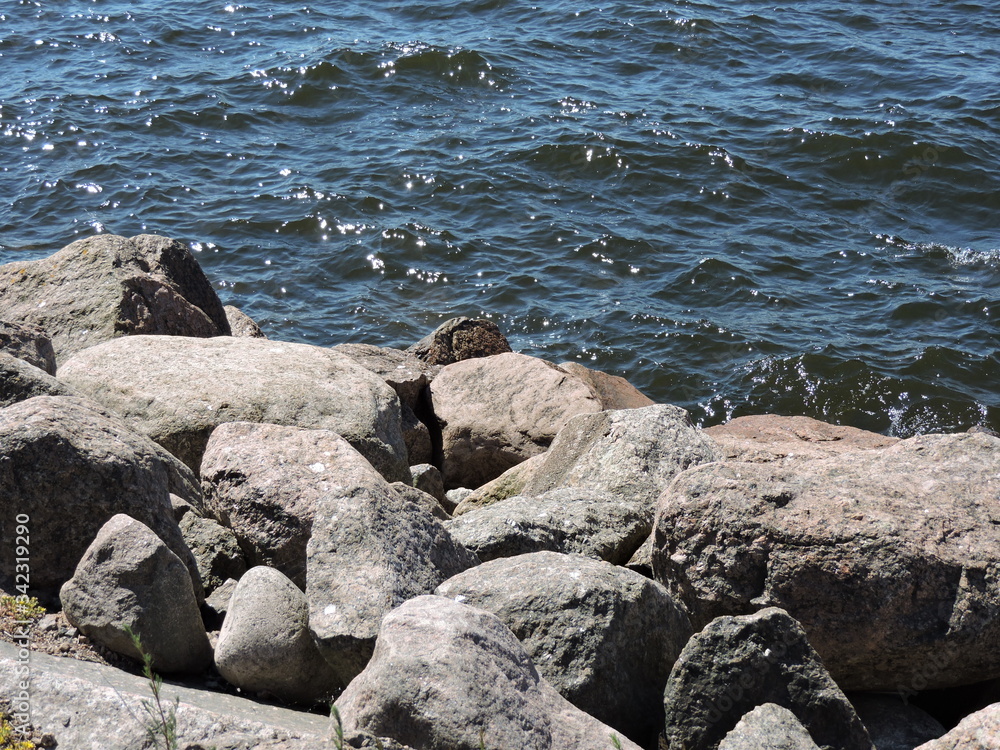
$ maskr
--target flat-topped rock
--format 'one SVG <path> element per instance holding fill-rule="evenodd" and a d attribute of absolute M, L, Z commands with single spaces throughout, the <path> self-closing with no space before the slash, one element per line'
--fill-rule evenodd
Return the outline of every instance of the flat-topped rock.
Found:
<path fill-rule="evenodd" d="M 726 458 L 744 461 L 768 461 L 791 456 L 804 456 L 821 457 L 849 451 L 881 449 L 897 443 L 900 439 L 848 426 L 831 424 L 803 416 L 782 416 L 769 414 L 739 417 L 727 423 L 706 428 L 704 432 L 717 442 Z"/>
<path fill-rule="evenodd" d="M 251 338 L 219 337 L 205 340 L 170 336 L 132 336 L 110 341 L 78 353 L 60 366 L 60 378 L 120 415 L 135 428 L 156 441 L 197 471 L 211 431 L 225 422 L 246 421 L 331 430 L 345 438 L 390 481 L 408 481 L 410 476 L 401 428 L 399 400 L 394 391 L 379 378 L 345 356 L 321 347 Z"/>

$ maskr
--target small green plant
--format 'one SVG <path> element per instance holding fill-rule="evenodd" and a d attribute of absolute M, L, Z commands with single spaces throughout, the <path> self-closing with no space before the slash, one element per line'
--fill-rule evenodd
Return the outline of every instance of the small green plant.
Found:
<path fill-rule="evenodd" d="M 7 716 L 0 716 L 0 750 L 35 750 L 36 746 L 32 741 L 20 737 L 18 731 L 10 722 Z"/>
<path fill-rule="evenodd" d="M 610 737 L 612 745 L 615 750 L 622 750 L 623 747 L 620 740 L 616 734 L 612 733 Z"/>
<path fill-rule="evenodd" d="M 485 730 L 481 727 L 479 731 L 479 750 L 486 750 L 485 737 Z"/>
<path fill-rule="evenodd" d="M 33 597 L 28 598 L 9 595 L 2 595 L 0 598 L 0 615 L 7 616 L 13 616 L 20 620 L 29 619 L 36 620 L 46 614 L 45 608 L 39 604 L 37 598 Z"/>
<path fill-rule="evenodd" d="M 178 750 L 177 723 L 176 715 L 179 699 L 175 699 L 173 705 L 165 705 L 161 696 L 162 678 L 152 670 L 152 655 L 146 652 L 141 643 L 139 636 L 128 625 L 125 630 L 143 661 L 143 673 L 149 683 L 153 698 L 149 700 L 143 700 L 141 705 L 146 715 L 145 720 L 141 720 L 146 731 L 146 736 L 154 748 L 163 748 L 163 750 Z"/>
<path fill-rule="evenodd" d="M 343 750 L 345 744 L 342 719 L 336 705 L 331 704 L 330 712 L 330 716 L 333 727 L 333 733 L 332 740 L 335 750 Z"/>

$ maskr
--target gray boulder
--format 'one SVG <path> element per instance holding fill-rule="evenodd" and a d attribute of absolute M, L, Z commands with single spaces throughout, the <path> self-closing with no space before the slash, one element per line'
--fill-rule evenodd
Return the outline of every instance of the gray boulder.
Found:
<path fill-rule="evenodd" d="M 790 458 L 762 464 L 722 463 L 695 468 L 679 476 L 661 500 L 654 541 L 653 575 L 687 605 L 697 628 L 719 615 L 751 612 L 766 606 L 781 606 L 800 621 L 830 672 L 845 690 L 893 690 L 962 685 L 1000 675 L 1000 526 L 1000 439 L 983 434 L 923 435 L 886 448 L 815 458 Z"/>
<path fill-rule="evenodd" d="M 611 726 L 644 747 L 653 744 L 663 724 L 663 691 L 673 664 L 692 632 L 688 618 L 663 587 L 624 568 L 576 555 L 541 552 L 484 563 L 447 580 L 434 593 L 493 613 L 518 637 L 540 674 L 565 698 L 585 712 Z"/>
<path fill-rule="evenodd" d="M 470 511 L 447 522 L 446 526 L 454 538 L 484 561 L 546 550 L 556 552 L 577 553 L 624 566 L 651 531 L 651 513 L 649 507 L 641 503 L 625 501 L 606 493 L 572 488 L 549 491 L 537 497 L 518 496 Z"/>
<path fill-rule="evenodd" d="M 213 519 L 204 517 L 193 511 L 186 512 L 178 523 L 183 538 L 195 559 L 202 583 L 207 594 L 212 592 L 228 579 L 238 579 L 246 572 L 247 568 L 243 553 L 233 532 Z"/>
<path fill-rule="evenodd" d="M 307 550 L 307 596 L 310 608 L 310 627 L 325 658 L 335 669 L 344 684 L 349 683 L 365 666 L 371 656 L 382 616 L 408 599 L 431 592 L 446 579 L 478 563 L 478 559 L 453 540 L 442 524 L 423 508 L 389 491 L 381 492 L 360 486 L 350 493 L 327 495 L 318 506 Z"/>
<path fill-rule="evenodd" d="M 216 427 L 208 441 L 201 467 L 202 484 L 207 512 L 219 519 L 233 531 L 251 566 L 264 565 L 278 569 L 304 590 L 306 579 L 306 548 L 321 499 L 332 493 L 352 492 L 360 487 L 387 493 L 388 484 L 366 459 L 343 438 L 331 431 L 246 422 L 229 422 Z"/>
<path fill-rule="evenodd" d="M 446 487 L 477 487 L 499 476 L 510 467 L 546 450 L 559 430 L 575 415 L 601 411 L 603 406 L 596 392 L 582 380 L 546 361 L 514 352 L 453 363 L 443 368 L 430 386 L 434 412 L 441 425 L 443 445 L 443 474 Z"/>
<path fill-rule="evenodd" d="M 705 433 L 715 440 L 725 458 L 753 462 L 771 461 L 790 456 L 822 457 L 850 451 L 879 449 L 895 444 L 900 439 L 848 426 L 830 424 L 804 416 L 783 416 L 767 414 L 739 417 L 727 423 L 706 428 Z"/>
<path fill-rule="evenodd" d="M 188 248 L 175 240 L 153 235 L 141 235 L 130 239 L 111 235 L 100 235 L 76 241 L 48 258 L 27 262 L 15 262 L 0 266 L 0 318 L 42 329 L 50 338 L 59 364 L 70 354 L 122 335 L 155 334 L 209 337 L 231 333 L 221 302 Z"/>
<path fill-rule="evenodd" d="M 1000 746 L 1000 703 L 995 703 L 966 717 L 954 728 L 939 738 L 918 746 L 915 750 L 994 750 Z"/>
<path fill-rule="evenodd" d="M 872 750 L 872 743 L 850 703 L 827 672 L 797 622 L 781 609 L 769 608 L 749 616 L 717 618 L 689 640 L 675 664 L 664 693 L 666 720 L 660 746 L 662 750 L 714 750 L 745 714 L 761 704 L 773 703 L 790 710 L 808 731 L 815 742 L 826 750 Z"/>
<path fill-rule="evenodd" d="M 412 482 L 413 486 L 429 494 L 442 503 L 446 502 L 446 496 L 442 477 L 438 468 L 430 464 L 424 463 L 422 464 L 411 465 Z"/>
<path fill-rule="evenodd" d="M 50 376 L 54 376 L 56 372 L 56 363 L 54 351 L 50 340 L 40 328 L 16 324 L 5 320 L 0 320 L 0 351 L 17 358 L 43 371 Z"/>
<path fill-rule="evenodd" d="M 406 350 L 429 365 L 446 365 L 469 359 L 485 357 L 512 351 L 507 341 L 496 324 L 489 320 L 458 317 L 446 321 L 440 325 L 429 335 Z"/>
<path fill-rule="evenodd" d="M 22 359 L 15 357 L 5 351 L 0 351 L 0 408 L 41 395 L 76 395 L 74 391 L 44 371 Z"/>
<path fill-rule="evenodd" d="M 224 309 L 230 328 L 232 336 L 236 337 L 259 338 L 267 338 L 257 323 L 251 317 L 235 306 L 225 305 Z"/>
<path fill-rule="evenodd" d="M 129 630 L 139 637 L 143 651 L 151 656 L 153 669 L 167 673 L 199 673 L 211 663 L 212 652 L 201 618 L 190 576 L 182 561 L 145 525 L 123 514 L 117 514 L 103 526 L 81 560 L 73 576 L 60 590 L 60 600 L 67 620 L 88 637 L 115 652 L 142 661 L 142 657 L 132 640 Z"/>
<path fill-rule="evenodd" d="M 848 696 L 860 719 L 865 726 L 877 750 L 912 750 L 919 745 L 940 737 L 947 731 L 941 723 L 917 706 L 907 702 L 897 695 L 883 694 L 854 694 Z"/>
<path fill-rule="evenodd" d="M 188 567 L 197 595 L 202 596 L 195 559 L 186 546 L 172 512 L 170 493 L 175 493 L 200 506 L 200 492 L 190 470 L 152 441 L 119 423 L 91 401 L 67 396 L 38 396 L 0 410 L 0 496 L 10 511 L 0 515 L 0 539 L 7 549 L 14 550 L 18 514 L 29 516 L 32 589 L 55 589 L 67 580 L 101 527 L 113 516 L 123 512 L 149 526 Z M 13 578 L 15 556 L 0 554 L 0 577 Z"/>
<path fill-rule="evenodd" d="M 169 336 L 129 336 L 82 351 L 61 365 L 60 376 L 65 382 L 98 400 L 197 471 L 211 431 L 225 422 L 246 421 L 331 430 L 345 438 L 390 481 L 405 481 L 410 478 L 400 423 L 400 405 L 395 393 L 380 379 L 342 355 L 320 347 L 250 338 L 195 339 Z"/>
<path fill-rule="evenodd" d="M 755 708 L 746 714 L 726 736 L 718 746 L 718 750 L 820 750 L 806 729 L 791 711 L 772 703 L 767 703 Z"/>
<path fill-rule="evenodd" d="M 495 615 L 436 596 L 422 596 L 409 601 L 385 616 L 373 658 L 364 672 L 351 683 L 336 703 L 348 731 L 361 730 L 392 737 L 412 747 L 426 749 L 479 750 L 482 746 L 523 750 L 609 750 L 613 730 L 569 704 L 536 670 L 520 642 Z M 639 750 L 639 746 L 626 739 L 619 739 L 621 748 Z"/>
<path fill-rule="evenodd" d="M 308 623 L 308 605 L 305 595 L 292 581 L 275 569 L 261 566 L 252 568 L 241 578 L 233 593 L 215 650 L 215 664 L 223 678 L 241 689 L 252 692 L 265 692 L 282 700 L 304 704 L 326 702 L 343 687 L 320 654 L 310 634 Z"/>
<path fill-rule="evenodd" d="M 692 424 L 685 409 L 669 405 L 654 405 L 648 407 L 588 414 L 574 418 L 560 431 L 539 467 L 534 471 L 522 490 L 524 495 L 538 495 L 556 488 L 569 487 L 601 491 L 626 500 L 646 504 L 649 509 L 651 527 L 656 500 L 676 475 L 692 466 L 717 460 L 720 454 L 714 442 Z"/>

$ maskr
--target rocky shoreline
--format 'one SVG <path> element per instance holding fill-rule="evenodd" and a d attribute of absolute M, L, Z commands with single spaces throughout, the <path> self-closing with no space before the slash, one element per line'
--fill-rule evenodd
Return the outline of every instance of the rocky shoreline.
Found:
<path fill-rule="evenodd" d="M 490 321 L 455 318 L 404 352 L 352 342 L 329 348 L 269 340 L 247 315 L 223 305 L 186 247 L 168 238 L 98 236 L 75 242 L 47 259 L 0 266 L 0 589 L 9 596 L 31 593 L 54 613 L 32 621 L 33 639 L 47 650 L 107 662 L 95 671 L 149 660 L 163 676 L 308 711 L 336 706 L 351 747 L 726 750 L 746 748 L 924 750 L 1000 747 L 1000 573 L 1000 438 L 983 432 L 896 439 L 804 418 L 761 415 L 701 431 L 679 407 L 654 403 L 623 379 L 570 363 L 555 364 L 517 353 Z M 142 686 L 103 691 L 96 672 L 66 677 L 43 656 L 27 691 L 16 651 L 0 651 L 0 700 L 29 695 L 35 744 L 60 747 L 154 747 L 139 727 L 115 740 L 108 727 L 133 725 Z M 177 747 L 313 749 L 338 743 L 293 719 L 244 721 L 255 709 L 217 706 L 203 694 L 177 694 Z M 2 639 L 22 645 L 16 618 L 7 617 Z"/>

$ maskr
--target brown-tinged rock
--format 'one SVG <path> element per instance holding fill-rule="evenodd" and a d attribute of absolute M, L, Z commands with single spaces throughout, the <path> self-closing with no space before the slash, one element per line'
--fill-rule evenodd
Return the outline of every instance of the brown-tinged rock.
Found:
<path fill-rule="evenodd" d="M 421 341 L 406 350 L 429 365 L 446 365 L 469 359 L 485 357 L 512 351 L 508 342 L 495 323 L 489 320 L 458 317 L 446 321 Z"/>
<path fill-rule="evenodd" d="M 955 728 L 938 738 L 918 746 L 915 750 L 994 750 L 1000 746 L 1000 703 L 995 703 L 966 717 Z"/>
<path fill-rule="evenodd" d="M 444 367 L 430 386 L 434 412 L 441 425 L 443 445 L 443 473 L 446 487 L 477 487 L 499 476 L 506 470 L 530 457 L 546 451 L 557 432 L 575 415 L 600 411 L 603 407 L 597 394 L 582 380 L 551 363 L 521 354 L 507 353 L 458 362 Z"/>
<path fill-rule="evenodd" d="M 614 410 L 647 407 L 655 403 L 624 378 L 588 368 L 577 362 L 570 361 L 559 363 L 559 367 L 573 374 L 589 384 L 598 395 L 605 409 Z"/>
<path fill-rule="evenodd" d="M 727 423 L 706 428 L 705 432 L 719 445 L 724 458 L 751 462 L 770 461 L 791 456 L 821 457 L 849 451 L 872 450 L 888 447 L 898 442 L 896 438 L 848 426 L 836 425 L 802 416 L 789 417 L 769 414 L 739 417 Z"/>
<path fill-rule="evenodd" d="M 962 685 L 998 676 L 1000 665 L 1000 439 L 982 434 L 922 435 L 876 451 L 851 452 L 825 457 L 790 458 L 768 463 L 718 463 L 692 469 L 679 476 L 661 498 L 654 540 L 653 574 L 687 605 L 697 628 L 719 615 L 752 612 L 767 606 L 782 606 L 800 622 L 833 676 L 845 689 L 907 691 Z"/>

